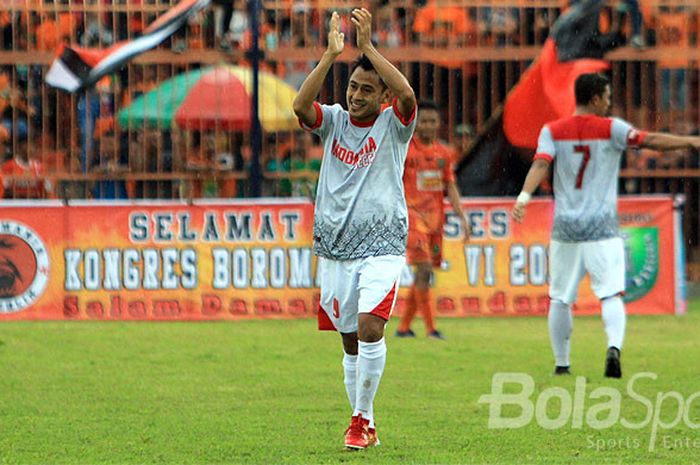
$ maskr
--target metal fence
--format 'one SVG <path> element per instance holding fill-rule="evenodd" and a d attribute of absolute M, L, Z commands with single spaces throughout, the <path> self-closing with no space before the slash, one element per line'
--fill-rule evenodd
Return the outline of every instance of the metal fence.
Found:
<path fill-rule="evenodd" d="M 157 122 L 120 121 L 120 111 L 175 76 L 224 63 L 245 66 L 250 42 L 250 21 L 244 1 L 215 0 L 212 5 L 161 46 L 141 56 L 123 70 L 98 83 L 92 91 L 77 95 L 65 94 L 43 85 L 47 69 L 61 43 L 90 47 L 106 47 L 138 36 L 145 26 L 176 2 L 155 0 L 0 0 L 0 147 L 3 153 L 3 195 L 7 198 L 47 197 L 135 198 L 246 197 L 248 190 L 250 134 L 217 126 L 203 130 L 184 129 L 165 117 Z M 412 83 L 418 97 L 435 99 L 443 109 L 443 138 L 462 148 L 480 129 L 537 54 L 567 0 L 434 0 L 420 1 L 374 0 L 363 3 L 374 13 L 374 38 L 383 54 L 399 66 Z M 699 93 L 698 6 L 696 1 L 641 1 L 641 22 L 635 26 L 630 9 L 637 2 L 611 1 L 600 16 L 602 32 L 621 31 L 626 43 L 606 56 L 612 63 L 614 113 L 643 128 L 697 134 Z M 351 60 L 357 56 L 352 28 L 347 14 L 358 2 L 335 0 L 262 1 L 259 42 L 264 52 L 263 70 L 297 88 L 322 54 L 331 10 L 340 11 L 349 51 L 341 56 L 319 98 L 323 101 L 344 101 L 344 86 Z M 625 156 L 620 193 L 678 193 L 686 195 L 685 224 L 691 262 L 700 261 L 700 161 L 697 153 L 686 151 L 663 155 L 645 151 Z M 263 196 L 309 195 L 317 174 L 321 149 L 312 137 L 298 130 L 265 131 L 262 150 Z"/>

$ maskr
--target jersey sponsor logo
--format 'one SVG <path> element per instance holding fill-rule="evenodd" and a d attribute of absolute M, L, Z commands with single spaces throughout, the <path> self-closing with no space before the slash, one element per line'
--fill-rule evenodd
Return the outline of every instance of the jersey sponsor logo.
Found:
<path fill-rule="evenodd" d="M 418 190 L 423 191 L 432 191 L 436 192 L 444 190 L 444 186 L 441 172 L 437 170 L 422 170 L 417 172 L 417 184 Z"/>
<path fill-rule="evenodd" d="M 31 305 L 41 296 L 48 282 L 49 262 L 48 252 L 41 238 L 31 229 L 23 224 L 12 221 L 0 221 L 0 313 L 14 313 L 23 310 Z"/>
<path fill-rule="evenodd" d="M 362 168 L 371 165 L 375 157 L 377 146 L 375 140 L 370 136 L 366 144 L 357 153 L 341 145 L 336 138 L 333 140 L 331 152 L 334 157 L 345 164 Z"/>

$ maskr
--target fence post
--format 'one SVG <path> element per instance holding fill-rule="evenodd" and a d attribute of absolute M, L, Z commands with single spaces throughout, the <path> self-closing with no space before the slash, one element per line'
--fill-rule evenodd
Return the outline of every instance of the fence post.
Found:
<path fill-rule="evenodd" d="M 252 153 L 250 171 L 250 184 L 249 195 L 252 197 L 261 197 L 262 169 L 260 162 L 260 157 L 262 146 L 262 130 L 259 117 L 259 63 L 260 59 L 259 38 L 259 22 L 260 0 L 249 0 L 248 3 L 251 28 L 251 47 L 249 51 L 249 56 L 252 66 L 251 135 L 251 149 Z"/>

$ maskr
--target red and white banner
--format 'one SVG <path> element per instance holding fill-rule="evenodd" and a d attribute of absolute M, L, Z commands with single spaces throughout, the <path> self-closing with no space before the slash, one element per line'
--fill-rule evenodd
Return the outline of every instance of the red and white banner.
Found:
<path fill-rule="evenodd" d="M 295 318 L 315 316 L 318 305 L 315 258 L 312 253 L 313 206 L 307 202 L 273 200 L 209 203 L 114 203 L 4 202 L 0 205 L 0 320 L 233 320 L 249 318 Z M 436 271 L 433 292 L 437 313 L 442 316 L 539 315 L 546 314 L 548 270 L 547 253 L 552 212 L 552 202 L 538 199 L 530 203 L 527 223 L 515 224 L 508 215 L 513 201 L 509 200 L 465 200 L 464 207 L 471 219 L 473 237 L 465 245 L 455 215 L 447 214 L 443 269 Z M 682 306 L 682 255 L 674 249 L 678 243 L 671 199 L 646 197 L 620 200 L 621 224 L 627 247 L 627 308 L 629 313 L 672 313 Z M 575 311 L 588 314 L 598 310 L 598 303 L 584 282 Z M 402 313 L 404 289 L 401 293 L 396 314 Z M 412 277 L 407 270 L 402 284 L 409 285 Z"/>

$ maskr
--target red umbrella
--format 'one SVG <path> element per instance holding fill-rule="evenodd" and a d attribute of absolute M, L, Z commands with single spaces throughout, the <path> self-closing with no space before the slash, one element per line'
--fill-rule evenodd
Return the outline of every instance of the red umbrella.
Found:
<path fill-rule="evenodd" d="M 245 131 L 251 129 L 251 103 L 252 71 L 247 68 L 228 66 L 218 66 L 203 73 L 190 89 L 174 115 L 175 122 L 179 127 L 187 129 L 219 129 L 233 131 Z M 260 118 L 263 128 L 270 131 L 293 129 L 298 126 L 292 110 L 292 102 L 297 92 L 293 88 L 272 74 L 261 72 L 259 76 L 260 88 Z"/>

